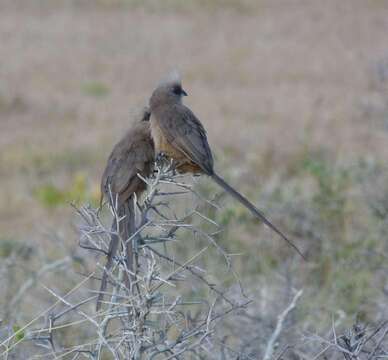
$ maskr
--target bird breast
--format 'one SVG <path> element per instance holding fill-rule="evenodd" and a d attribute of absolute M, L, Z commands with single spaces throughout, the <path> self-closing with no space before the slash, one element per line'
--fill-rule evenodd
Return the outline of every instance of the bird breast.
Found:
<path fill-rule="evenodd" d="M 177 161 L 183 159 L 184 155 L 172 146 L 167 140 L 163 132 L 158 123 L 158 120 L 151 114 L 151 135 L 154 141 L 155 149 L 156 154 L 163 153 L 167 156 Z"/>

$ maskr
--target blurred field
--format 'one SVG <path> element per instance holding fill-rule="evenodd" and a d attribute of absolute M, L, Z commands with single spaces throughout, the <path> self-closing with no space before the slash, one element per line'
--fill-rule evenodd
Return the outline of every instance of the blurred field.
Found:
<path fill-rule="evenodd" d="M 202 120 L 208 132 L 219 172 L 252 198 L 309 255 L 309 263 L 302 263 L 290 249 L 268 230 L 254 223 L 243 209 L 225 197 L 225 209 L 214 217 L 225 225 L 224 247 L 244 253 L 236 265 L 250 292 L 259 294 L 260 311 L 265 311 L 274 297 L 279 298 L 279 308 L 288 295 L 282 289 L 285 282 L 306 290 L 301 314 L 306 328 L 324 328 L 334 314 L 342 314 L 349 323 L 356 318 L 373 322 L 387 318 L 388 188 L 388 2 L 383 0 L 276 1 L 224 0 L 207 1 L 105 0 L 94 1 L 2 0 L 0 6 L 0 175 L 1 182 L 0 213 L 0 255 L 4 258 L 21 247 L 44 249 L 46 258 L 58 258 L 58 248 L 47 233 L 63 237 L 69 249 L 77 248 L 77 235 L 73 228 L 74 215 L 68 201 L 97 201 L 100 176 L 107 157 L 114 143 L 128 126 L 129 113 L 146 102 L 154 86 L 165 73 L 176 66 L 182 74 L 184 87 L 189 94 L 186 102 Z M 198 187 L 206 194 L 214 187 L 205 179 L 200 179 Z M 40 268 L 35 257 L 24 266 Z M 7 297 L 12 297 L 16 290 L 9 289 Z M 279 310 L 273 303 L 272 314 Z"/>

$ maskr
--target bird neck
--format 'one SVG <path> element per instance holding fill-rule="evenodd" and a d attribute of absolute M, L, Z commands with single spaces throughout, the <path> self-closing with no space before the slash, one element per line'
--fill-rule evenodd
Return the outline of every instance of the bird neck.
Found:
<path fill-rule="evenodd" d="M 174 97 L 165 96 L 165 97 L 156 96 L 152 96 L 150 100 L 150 107 L 151 113 L 156 111 L 166 106 L 170 107 L 175 105 L 182 104 L 182 103 L 181 99 L 178 100 Z"/>

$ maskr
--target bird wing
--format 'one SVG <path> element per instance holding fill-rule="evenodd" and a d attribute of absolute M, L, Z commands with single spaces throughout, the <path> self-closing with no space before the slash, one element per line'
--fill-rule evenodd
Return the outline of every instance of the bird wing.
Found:
<path fill-rule="evenodd" d="M 131 180 L 137 173 L 135 165 L 135 155 L 133 152 L 123 151 L 120 146 L 116 146 L 110 156 L 105 170 L 102 179 L 102 186 L 105 194 L 109 194 L 109 185 L 113 194 L 120 194 L 128 187 Z"/>
<path fill-rule="evenodd" d="M 132 134 L 128 133 L 114 148 L 108 160 L 102 179 L 101 184 L 102 192 L 108 195 L 109 193 L 109 184 L 113 194 L 122 194 L 128 190 L 128 188 L 132 186 L 135 179 L 141 181 L 137 176 L 138 173 L 145 177 L 149 176 L 150 171 L 154 157 L 154 150 L 150 139 L 145 136 L 139 138 L 138 134 Z"/>
<path fill-rule="evenodd" d="M 159 126 L 167 141 L 175 148 L 184 154 L 190 160 L 201 167 L 204 172 L 208 174 L 213 174 L 213 159 L 210 147 L 207 140 L 206 131 L 201 123 L 190 109 L 180 103 L 175 105 L 166 107 L 156 114 Z"/>

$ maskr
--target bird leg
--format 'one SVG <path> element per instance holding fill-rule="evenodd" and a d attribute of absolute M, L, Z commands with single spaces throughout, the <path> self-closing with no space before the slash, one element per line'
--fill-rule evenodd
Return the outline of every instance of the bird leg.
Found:
<path fill-rule="evenodd" d="M 165 168 L 167 172 L 172 172 L 173 176 L 175 176 L 177 172 L 177 170 L 181 164 L 181 163 L 175 160 L 167 155 L 163 152 L 159 152 L 155 160 L 157 167 L 161 169 Z"/>
<path fill-rule="evenodd" d="M 166 154 L 163 152 L 159 152 L 156 157 L 155 160 L 156 164 L 160 167 L 164 167 L 163 166 L 167 161 L 168 163 L 168 158 Z"/>

